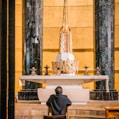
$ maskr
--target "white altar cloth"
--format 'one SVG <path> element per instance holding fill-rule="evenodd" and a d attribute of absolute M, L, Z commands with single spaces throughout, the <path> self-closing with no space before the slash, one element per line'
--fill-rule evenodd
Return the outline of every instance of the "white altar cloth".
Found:
<path fill-rule="evenodd" d="M 29 75 L 24 75 L 20 77 L 20 82 L 23 84 L 21 85 L 25 85 L 25 80 L 28 81 L 40 83 L 44 83 L 48 85 L 78 85 L 86 83 L 99 81 L 106 80 L 106 91 L 109 92 L 109 88 L 108 83 L 109 78 L 108 75 L 86 75 L 82 76 L 78 75 L 51 75 L 53 76 L 47 75 L 33 75 L 35 76 Z"/>

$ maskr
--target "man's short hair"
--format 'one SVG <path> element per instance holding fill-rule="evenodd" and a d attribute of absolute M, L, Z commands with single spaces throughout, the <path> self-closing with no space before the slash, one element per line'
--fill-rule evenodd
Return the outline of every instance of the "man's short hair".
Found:
<path fill-rule="evenodd" d="M 61 94 L 63 92 L 63 88 L 61 86 L 57 86 L 55 90 L 56 95 L 57 94 Z"/>

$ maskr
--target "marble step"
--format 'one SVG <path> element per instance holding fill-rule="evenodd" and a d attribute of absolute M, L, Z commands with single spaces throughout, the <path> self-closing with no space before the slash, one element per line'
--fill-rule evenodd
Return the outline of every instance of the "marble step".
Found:
<path fill-rule="evenodd" d="M 71 116 L 67 119 L 105 119 L 105 116 L 97 116 L 99 117 L 95 116 L 91 116 L 87 115 L 81 116 L 82 115 L 78 116 L 72 116 L 71 118 Z M 43 119 L 43 116 L 33 116 L 35 117 L 31 116 L 33 117 L 29 116 L 18 116 L 14 118 L 17 119 Z"/>
<path fill-rule="evenodd" d="M 84 119 L 82 118 L 87 119 L 105 119 L 105 107 L 108 106 L 115 106 L 119 105 L 119 101 L 94 101 L 90 100 L 86 105 L 73 105 L 68 108 L 69 119 Z M 46 105 L 43 105 L 37 102 L 32 102 L 32 103 L 25 101 L 27 102 L 19 102 L 15 103 L 15 119 L 43 119 L 43 116 L 48 114 L 48 109 Z"/>
<path fill-rule="evenodd" d="M 105 119 L 105 114 L 104 116 L 98 115 L 71 115 L 70 114 L 69 119 L 80 119 L 85 118 L 92 119 L 96 118 L 94 119 Z"/>
<path fill-rule="evenodd" d="M 21 103 L 18 107 L 18 104 L 15 111 L 15 119 L 20 119 L 18 118 L 23 119 L 32 119 L 36 118 L 37 119 L 39 116 L 39 119 L 43 119 L 43 117 L 45 114 L 46 116 L 48 112 L 46 111 L 48 110 L 47 107 L 48 106 L 36 104 L 29 104 L 31 105 L 27 104 L 22 104 L 21 106 Z M 87 106 L 82 108 L 78 106 L 73 107 L 72 105 L 69 109 L 69 119 L 86 118 L 92 118 L 90 117 L 94 118 L 98 116 L 98 118 L 104 118 L 104 109 L 102 109 L 98 108 L 97 111 L 99 111 L 99 112 L 96 112 L 94 108 L 88 108 Z M 101 111 L 102 112 L 103 110 L 103 117 L 102 114 L 100 115 L 96 115 L 94 114 L 99 114 L 100 111 Z M 94 111 L 94 113 L 91 112 Z"/>

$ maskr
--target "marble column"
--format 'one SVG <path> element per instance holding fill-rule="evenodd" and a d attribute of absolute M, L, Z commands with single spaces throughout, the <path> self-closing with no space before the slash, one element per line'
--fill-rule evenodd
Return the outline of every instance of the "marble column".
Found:
<path fill-rule="evenodd" d="M 96 67 L 100 66 L 101 70 L 102 75 L 109 75 L 109 88 L 112 89 L 114 88 L 114 0 L 95 0 L 95 30 L 96 46 Z M 104 82 L 100 83 L 97 83 L 97 88 L 104 88 Z"/>
<path fill-rule="evenodd" d="M 25 0 L 24 3 L 25 1 L 24 6 L 25 4 L 24 13 L 25 13 L 24 16 L 25 20 L 24 18 L 25 24 L 25 36 L 24 47 L 25 55 L 24 53 L 25 61 L 25 75 L 27 75 L 31 74 L 31 68 L 34 67 L 37 69 L 36 72 L 38 75 L 42 74 L 42 28 L 43 30 L 42 17 L 43 17 L 42 14 L 43 9 L 42 8 L 42 0 Z M 38 84 L 29 82 L 26 82 L 26 88 L 29 89 L 33 89 L 38 87 Z"/>

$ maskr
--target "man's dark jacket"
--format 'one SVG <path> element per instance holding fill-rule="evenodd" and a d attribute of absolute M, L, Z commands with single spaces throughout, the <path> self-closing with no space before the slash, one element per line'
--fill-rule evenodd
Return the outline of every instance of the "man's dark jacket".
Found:
<path fill-rule="evenodd" d="M 66 115 L 66 110 L 67 106 L 71 105 L 71 102 L 66 95 L 58 94 L 55 95 L 54 93 L 53 95 L 51 95 L 46 103 L 48 107 L 49 106 L 50 107 L 52 111 L 52 115 Z"/>

